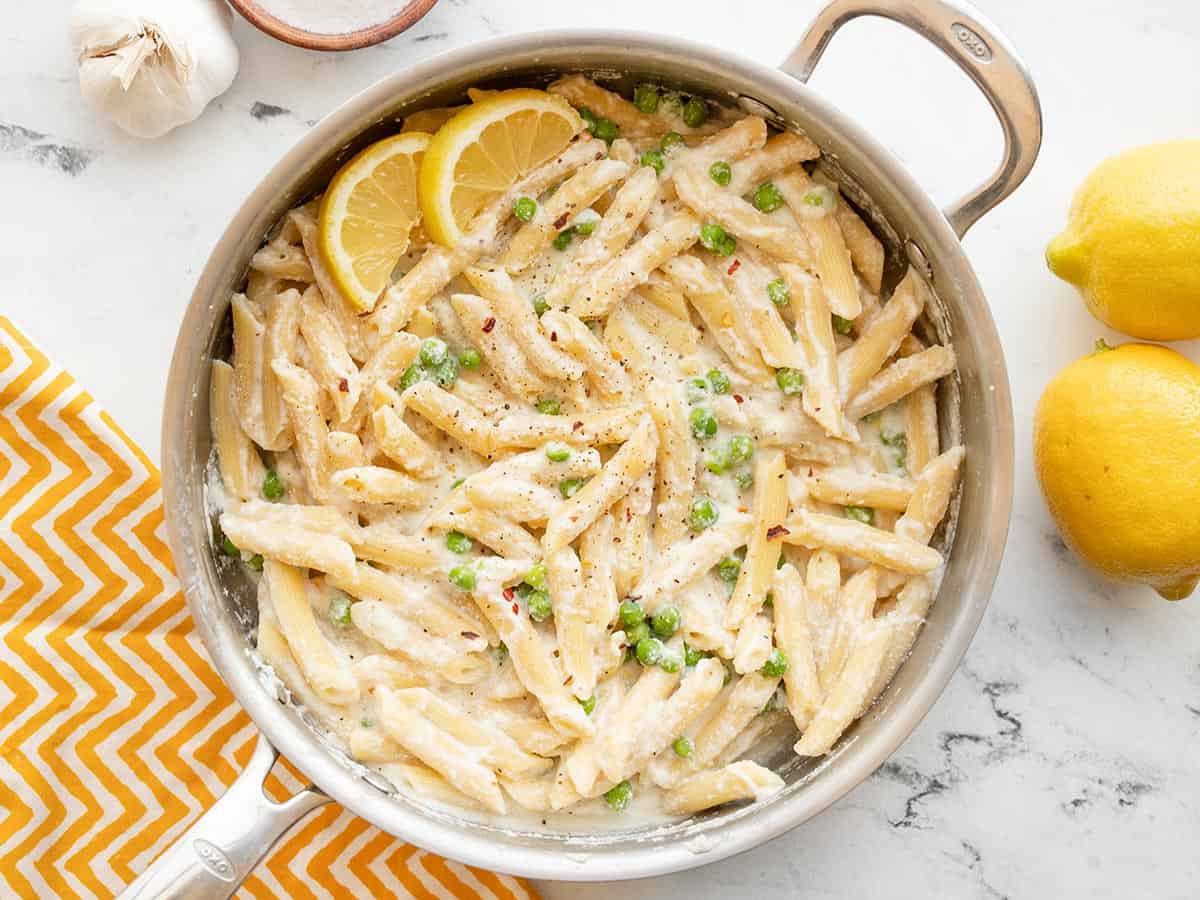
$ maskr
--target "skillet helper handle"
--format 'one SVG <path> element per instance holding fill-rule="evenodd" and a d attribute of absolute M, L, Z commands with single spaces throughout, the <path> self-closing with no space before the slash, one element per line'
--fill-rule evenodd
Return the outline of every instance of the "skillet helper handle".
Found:
<path fill-rule="evenodd" d="M 290 828 L 311 811 L 332 800 L 317 788 L 307 787 L 281 804 L 272 802 L 263 793 L 264 782 L 278 756 L 278 751 L 260 734 L 253 755 L 246 769 L 221 797 L 171 846 L 119 895 L 119 900 L 221 900 L 232 896 L 258 863 Z"/>
<path fill-rule="evenodd" d="M 1005 148 L 1002 163 L 987 181 L 942 211 L 959 238 L 981 217 L 1014 191 L 1024 180 L 1037 158 L 1042 138 L 1042 112 L 1037 92 L 1026 66 L 1005 38 L 972 6 L 959 0 L 834 0 L 821 11 L 780 69 L 807 83 L 833 35 L 845 23 L 861 16 L 884 17 L 905 26 L 935 45 L 958 65 L 982 91 L 999 119 L 1004 134 Z"/>

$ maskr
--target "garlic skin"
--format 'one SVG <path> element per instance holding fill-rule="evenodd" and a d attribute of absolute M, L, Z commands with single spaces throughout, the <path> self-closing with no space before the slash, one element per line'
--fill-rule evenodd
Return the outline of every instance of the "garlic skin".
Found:
<path fill-rule="evenodd" d="M 84 100 L 130 134 L 143 138 L 155 138 L 198 117 L 209 102 L 229 88 L 238 70 L 239 56 L 231 31 L 232 10 L 221 0 L 80 0 L 70 18 L 70 38 L 78 60 L 80 85 Z"/>

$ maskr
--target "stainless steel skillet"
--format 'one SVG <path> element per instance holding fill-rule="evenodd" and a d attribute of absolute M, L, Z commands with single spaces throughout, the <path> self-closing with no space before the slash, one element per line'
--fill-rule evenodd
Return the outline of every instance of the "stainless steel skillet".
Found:
<path fill-rule="evenodd" d="M 1035 90 L 1023 65 L 1005 39 L 971 7 L 956 0 L 836 0 L 823 10 L 779 70 L 719 50 L 663 36 L 607 31 L 544 32 L 493 40 L 434 58 L 381 81 L 331 113 L 282 159 L 250 195 L 217 244 L 198 282 L 179 332 L 165 398 L 162 469 L 168 531 L 177 569 L 198 630 L 219 672 L 263 734 L 252 762 L 231 790 L 129 888 L 126 897 L 224 897 L 230 895 L 278 838 L 303 815 L 332 799 L 402 839 L 473 865 L 542 879 L 607 880 L 663 874 L 712 862 L 756 846 L 811 818 L 861 782 L 898 748 L 937 699 L 960 661 L 984 612 L 1004 548 L 1013 487 L 1013 420 L 1006 370 L 994 322 L 959 240 L 970 226 L 1017 187 L 1031 169 L 1041 141 L 1041 112 Z M 579 70 L 613 76 L 619 84 L 654 81 L 735 104 L 804 131 L 822 147 L 889 248 L 894 269 L 909 261 L 927 273 L 939 301 L 928 323 L 954 344 L 959 363 L 958 378 L 940 391 L 943 422 L 968 451 L 954 535 L 940 594 L 911 657 L 882 697 L 826 760 L 802 763 L 784 754 L 776 761 L 789 786 L 765 804 L 720 810 L 673 825 L 589 833 L 568 833 L 482 822 L 395 795 L 387 783 L 345 759 L 281 697 L 251 658 L 254 604 L 248 585 L 218 571 L 214 561 L 203 485 L 210 452 L 207 400 L 209 361 L 227 350 L 227 305 L 261 239 L 287 209 L 321 188 L 341 161 L 361 146 L 396 129 L 403 116 L 417 109 L 459 102 L 470 85 L 538 84 L 562 73 Z M 1004 127 L 1003 163 L 978 189 L 941 211 L 901 165 L 873 138 L 804 83 L 839 26 L 864 14 L 891 18 L 922 35 L 955 61 L 983 91 Z M 317 784 L 281 805 L 266 801 L 260 787 L 278 752 L 284 753 Z"/>

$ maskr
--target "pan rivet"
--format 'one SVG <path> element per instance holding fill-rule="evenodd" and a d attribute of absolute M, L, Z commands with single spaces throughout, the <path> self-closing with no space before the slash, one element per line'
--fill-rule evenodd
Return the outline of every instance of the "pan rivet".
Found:
<path fill-rule="evenodd" d="M 905 251 L 910 264 L 917 268 L 925 277 L 931 283 L 934 278 L 932 268 L 925 254 L 917 244 L 910 239 L 906 239 L 904 243 Z"/>

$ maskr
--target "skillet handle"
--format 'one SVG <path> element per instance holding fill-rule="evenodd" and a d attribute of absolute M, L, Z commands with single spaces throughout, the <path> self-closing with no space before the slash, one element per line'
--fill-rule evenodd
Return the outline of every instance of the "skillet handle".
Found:
<path fill-rule="evenodd" d="M 833 35 L 845 23 L 861 16 L 876 16 L 891 19 L 925 38 L 952 59 L 984 93 L 1002 125 L 1005 143 L 1004 156 L 1000 165 L 988 180 L 943 211 L 959 238 L 981 217 L 1021 185 L 1037 158 L 1042 138 L 1042 112 L 1036 88 L 1025 65 L 1006 39 L 971 5 L 960 0 L 834 0 L 821 11 L 780 69 L 807 83 Z"/>
<path fill-rule="evenodd" d="M 317 788 L 307 787 L 283 803 L 273 803 L 263 794 L 263 784 L 279 754 L 261 734 L 249 764 L 224 795 L 118 896 L 118 900 L 225 900 L 233 895 L 256 865 L 289 829 L 309 812 L 332 800 Z"/>

